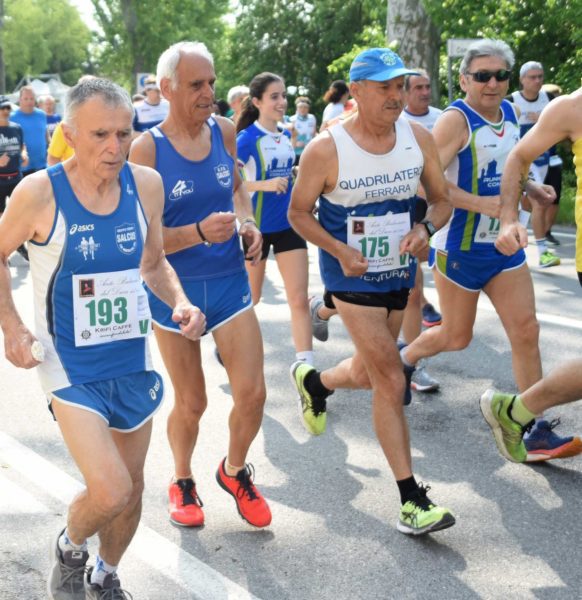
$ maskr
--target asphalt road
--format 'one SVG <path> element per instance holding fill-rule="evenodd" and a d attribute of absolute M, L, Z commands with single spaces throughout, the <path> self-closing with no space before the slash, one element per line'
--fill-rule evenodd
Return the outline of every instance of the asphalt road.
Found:
<path fill-rule="evenodd" d="M 173 399 L 168 378 L 166 401 L 157 416 L 148 460 L 142 524 L 119 570 L 123 585 L 138 600 L 229 600 L 241 598 L 267 600 L 339 600 L 516 598 L 565 599 L 582 598 L 580 491 L 582 487 L 582 457 L 536 466 L 513 465 L 500 457 L 478 409 L 478 397 L 489 386 L 513 391 L 510 350 L 497 317 L 485 299 L 479 309 L 474 340 L 465 351 L 440 355 L 430 360 L 430 372 L 441 380 L 442 390 L 434 395 L 415 394 L 408 410 L 416 477 L 432 486 L 431 495 L 438 503 L 451 507 L 457 518 L 456 527 L 416 540 L 397 533 L 398 493 L 372 430 L 369 392 L 337 392 L 329 401 L 328 432 L 319 438 L 310 438 L 301 425 L 287 369 L 294 359 L 285 298 L 274 261 L 270 260 L 263 301 L 258 308 L 265 343 L 268 398 L 263 427 L 248 456 L 256 471 L 256 483 L 270 502 L 274 517 L 269 529 L 257 531 L 240 520 L 231 498 L 219 488 L 213 476 L 227 446 L 227 420 L 231 399 L 225 373 L 214 359 L 211 339 L 202 343 L 210 405 L 204 417 L 193 465 L 206 514 L 206 527 L 194 531 L 173 526 L 167 519 L 166 490 L 173 469 L 165 434 L 165 419 Z M 82 484 L 48 412 L 34 373 L 16 369 L 5 360 L 0 360 L 0 599 L 44 599 L 49 547 L 65 522 L 67 503 Z M 562 265 L 542 272 L 535 267 L 535 251 L 529 251 L 539 313 L 543 362 L 546 371 L 579 353 L 582 322 L 579 287 L 573 266 L 574 236 L 570 230 L 560 234 Z M 350 342 L 339 320 L 332 322 L 328 343 L 314 342 L 318 366 L 328 366 L 351 353 Z M 31 289 L 28 266 L 14 254 L 11 268 L 17 306 L 28 323 L 32 321 Z M 561 418 L 560 433 L 582 433 L 582 405 L 570 405 L 550 413 Z M 321 291 L 315 255 L 312 251 L 311 292 Z M 437 301 L 430 275 L 426 276 L 427 296 Z M 157 368 L 164 372 L 155 343 L 151 340 Z"/>

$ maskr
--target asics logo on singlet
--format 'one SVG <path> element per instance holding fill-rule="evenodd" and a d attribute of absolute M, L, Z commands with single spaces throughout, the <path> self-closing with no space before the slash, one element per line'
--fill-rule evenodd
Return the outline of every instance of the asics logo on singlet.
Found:
<path fill-rule="evenodd" d="M 80 233 L 94 231 L 94 224 L 81 224 L 81 225 L 74 223 L 76 224 L 72 224 L 69 230 L 69 235 L 73 235 L 76 233 Z"/>
<path fill-rule="evenodd" d="M 194 190 L 193 181 L 189 180 L 178 180 L 169 196 L 169 200 L 176 200 L 188 194 L 192 194 Z"/>

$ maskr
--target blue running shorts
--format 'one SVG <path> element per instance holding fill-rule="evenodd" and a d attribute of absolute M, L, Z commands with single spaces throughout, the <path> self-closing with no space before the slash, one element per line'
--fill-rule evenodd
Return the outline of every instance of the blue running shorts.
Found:
<path fill-rule="evenodd" d="M 157 411 L 161 404 L 164 392 L 163 380 L 157 372 L 152 370 L 139 372 L 116 378 L 75 385 L 54 391 L 50 395 L 65 404 L 82 408 L 101 416 L 112 429 L 124 432 L 130 432 L 138 429 L 150 419 Z"/>
<path fill-rule="evenodd" d="M 246 271 L 242 271 L 231 275 L 204 280 L 181 281 L 182 286 L 190 302 L 201 310 L 206 317 L 206 334 L 236 317 L 240 313 L 252 308 L 252 299 Z M 168 331 L 180 332 L 179 324 L 172 322 L 172 309 L 148 289 L 148 297 L 153 320 L 156 325 Z"/>
<path fill-rule="evenodd" d="M 527 261 L 523 248 L 511 256 L 506 256 L 497 252 L 476 252 L 445 250 L 436 250 L 431 247 L 428 262 L 430 268 L 436 267 L 442 275 L 460 287 L 473 292 L 480 292 L 490 280 L 501 273 L 519 268 Z"/>

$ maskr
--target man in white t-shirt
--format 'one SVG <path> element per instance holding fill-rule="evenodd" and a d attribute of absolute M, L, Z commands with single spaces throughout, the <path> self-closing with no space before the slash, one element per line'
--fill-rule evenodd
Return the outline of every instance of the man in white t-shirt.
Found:
<path fill-rule="evenodd" d="M 544 109 L 555 96 L 543 90 L 544 72 L 542 64 L 536 61 L 528 61 L 520 67 L 520 80 L 521 90 L 513 92 L 507 99 L 517 106 L 520 112 L 519 121 L 521 139 L 535 125 Z M 535 202 L 531 203 L 532 227 L 535 238 L 539 256 L 539 266 L 545 268 L 560 265 L 560 258 L 547 248 L 546 232 L 551 228 L 558 206 L 557 204 L 544 205 Z M 550 152 L 546 151 L 538 157 L 531 165 L 531 171 L 536 180 L 540 183 L 544 182 L 549 168 Z"/>

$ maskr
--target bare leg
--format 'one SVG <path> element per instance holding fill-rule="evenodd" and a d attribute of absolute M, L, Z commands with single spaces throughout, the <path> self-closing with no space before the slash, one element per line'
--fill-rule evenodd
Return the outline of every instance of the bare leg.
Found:
<path fill-rule="evenodd" d="M 213 332 L 214 338 L 224 363 L 232 390 L 233 406 L 229 419 L 230 438 L 228 454 L 228 461 L 232 465 L 240 466 L 244 465 L 248 451 L 261 426 L 266 392 L 263 370 L 263 360 L 264 362 L 262 339 L 258 322 L 254 310 L 250 309 L 242 313 Z"/>
<path fill-rule="evenodd" d="M 442 324 L 423 331 L 418 338 L 405 349 L 405 358 L 411 364 L 415 364 L 422 358 L 433 356 L 444 351 L 451 351 L 464 349 L 471 342 L 476 314 L 479 293 L 466 290 L 458 286 L 446 278 L 435 268 L 433 270 L 435 282 L 439 296 L 439 304 L 442 317 Z"/>
<path fill-rule="evenodd" d="M 188 340 L 179 334 L 154 327 L 159 349 L 173 385 L 175 394 L 174 406 L 168 418 L 167 433 L 175 464 L 175 475 L 177 479 L 191 477 L 191 461 L 199 430 L 199 423 L 207 405 L 204 374 L 201 366 L 200 343 Z"/>
<path fill-rule="evenodd" d="M 125 434 L 111 432 L 102 418 L 91 412 L 53 400 L 53 408 L 66 443 L 84 478 L 87 488 L 74 499 L 69 508 L 67 527 L 73 543 L 80 544 L 98 532 L 101 539 L 100 556 L 110 564 L 117 565 L 134 535 L 141 513 L 141 498 L 143 490 L 143 467 L 151 433 L 151 420 L 137 431 Z"/>
<path fill-rule="evenodd" d="M 253 305 L 257 305 L 260 301 L 262 294 L 262 288 L 264 280 L 267 260 L 263 259 L 257 265 L 252 265 L 249 261 L 245 261 L 246 268 L 249 279 L 249 283 L 251 290 Z"/>
<path fill-rule="evenodd" d="M 333 298 L 339 313 L 357 349 L 353 359 L 341 363 L 335 368 L 324 371 L 321 375 L 322 384 L 331 389 L 338 387 L 371 387 L 373 402 L 373 418 L 376 434 L 396 480 L 406 479 L 412 475 L 409 437 L 407 424 L 402 402 L 405 383 L 402 367 L 395 341 L 402 322 L 402 311 L 393 311 L 388 319 L 386 309 L 365 307 L 345 303 Z"/>
<path fill-rule="evenodd" d="M 523 265 L 519 268 L 502 273 L 493 278 L 484 289 L 491 300 L 501 320 L 510 341 L 512 352 L 512 361 L 515 380 L 520 392 L 525 390 L 541 379 L 542 375 L 542 370 L 539 346 L 539 325 L 536 318 L 534 293 L 532 279 L 527 265 Z"/>
<path fill-rule="evenodd" d="M 550 374 L 538 382 L 521 394 L 521 398 L 525 407 L 531 412 L 535 414 L 539 414 L 552 407 L 576 401 L 582 398 L 582 359 L 577 359 L 568 362 L 552 370 Z"/>
<path fill-rule="evenodd" d="M 275 256 L 285 287 L 287 299 L 291 314 L 291 330 L 296 352 L 311 351 L 313 347 L 312 340 L 312 329 L 307 292 L 308 286 L 308 259 L 307 252 L 304 248 L 291 251 L 277 253 Z"/>

